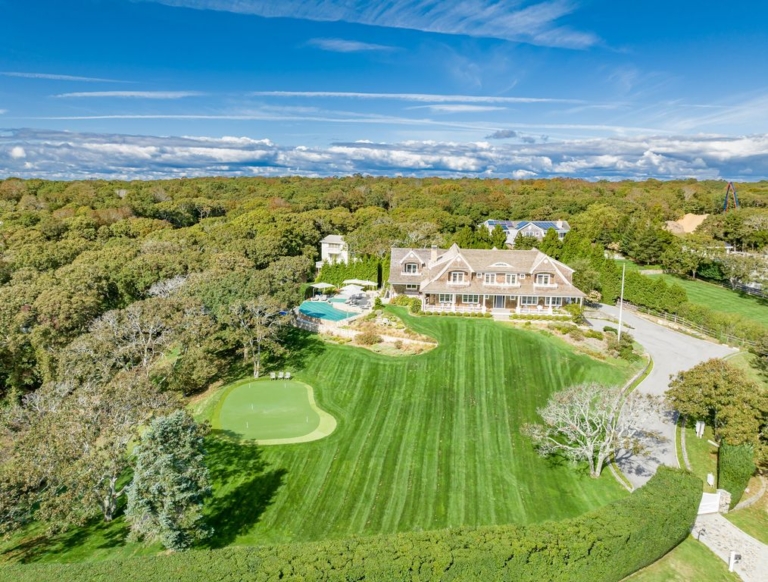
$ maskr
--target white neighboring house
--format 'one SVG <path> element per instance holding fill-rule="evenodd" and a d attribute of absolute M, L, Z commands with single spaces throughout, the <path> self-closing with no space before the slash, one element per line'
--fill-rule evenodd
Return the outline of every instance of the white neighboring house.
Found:
<path fill-rule="evenodd" d="M 325 264 L 332 264 L 343 263 L 347 264 L 349 261 L 349 254 L 348 245 L 341 235 L 329 235 L 320 241 L 321 245 L 321 260 L 316 263 L 316 268 L 320 269 Z"/>

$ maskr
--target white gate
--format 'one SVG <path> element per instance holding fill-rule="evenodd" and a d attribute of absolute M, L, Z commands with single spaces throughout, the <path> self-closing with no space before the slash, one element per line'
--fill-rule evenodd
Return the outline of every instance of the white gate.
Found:
<path fill-rule="evenodd" d="M 701 501 L 699 506 L 698 513 L 700 515 L 704 514 L 717 513 L 719 512 L 720 504 L 720 492 L 716 493 L 703 493 Z"/>

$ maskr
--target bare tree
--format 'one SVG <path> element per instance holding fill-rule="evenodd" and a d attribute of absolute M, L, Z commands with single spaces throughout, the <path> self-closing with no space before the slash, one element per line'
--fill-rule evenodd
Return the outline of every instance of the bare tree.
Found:
<path fill-rule="evenodd" d="M 660 410 L 660 401 L 656 397 L 634 393 L 625 398 L 622 390 L 617 387 L 606 387 L 592 383 L 573 386 L 552 395 L 547 405 L 538 411 L 543 420 L 544 424 L 526 424 L 522 431 L 531 438 L 542 455 L 562 455 L 575 461 L 587 462 L 593 479 L 599 477 L 607 459 L 618 449 L 629 450 L 638 455 L 645 451 L 640 437 L 661 437 L 644 428 L 649 418 Z"/>
<path fill-rule="evenodd" d="M 238 302 L 231 306 L 230 311 L 229 323 L 234 328 L 236 335 L 244 350 L 245 357 L 250 356 L 253 366 L 253 374 L 255 378 L 259 378 L 261 370 L 262 354 L 266 349 L 276 353 L 282 349 L 278 341 L 279 329 L 289 321 L 289 316 L 284 313 L 275 299 L 265 295 L 257 297 L 254 301 Z"/>

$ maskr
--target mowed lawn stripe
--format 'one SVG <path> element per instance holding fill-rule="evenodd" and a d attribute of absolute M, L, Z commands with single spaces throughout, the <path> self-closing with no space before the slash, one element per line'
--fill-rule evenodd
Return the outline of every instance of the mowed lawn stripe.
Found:
<path fill-rule="evenodd" d="M 439 340 L 438 348 L 419 356 L 391 358 L 347 346 L 328 345 L 308 361 L 298 378 L 315 387 L 319 405 L 337 416 L 338 428 L 329 438 L 305 445 L 265 447 L 262 454 L 273 468 L 288 471 L 271 505 L 238 543 L 257 543 L 274 539 L 301 540 L 467 525 L 536 521 L 573 516 L 625 495 L 622 489 L 607 476 L 595 481 L 568 465 L 557 466 L 539 457 L 519 431 L 522 424 L 536 419 L 536 408 L 543 405 L 550 393 L 580 379 L 594 379 L 608 384 L 630 373 L 573 353 L 556 339 L 485 320 L 453 318 L 404 318 L 410 326 Z"/>

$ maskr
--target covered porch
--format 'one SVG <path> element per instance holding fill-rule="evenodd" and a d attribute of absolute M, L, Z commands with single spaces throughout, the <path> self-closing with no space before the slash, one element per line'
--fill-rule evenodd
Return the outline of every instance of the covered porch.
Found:
<path fill-rule="evenodd" d="M 488 294 L 472 294 L 448 293 L 446 294 L 425 294 L 422 298 L 422 311 L 429 313 L 490 313 L 496 315 L 526 314 L 533 315 L 568 315 L 559 309 L 564 305 L 572 303 L 581 303 L 583 299 L 575 297 L 531 296 Z"/>

